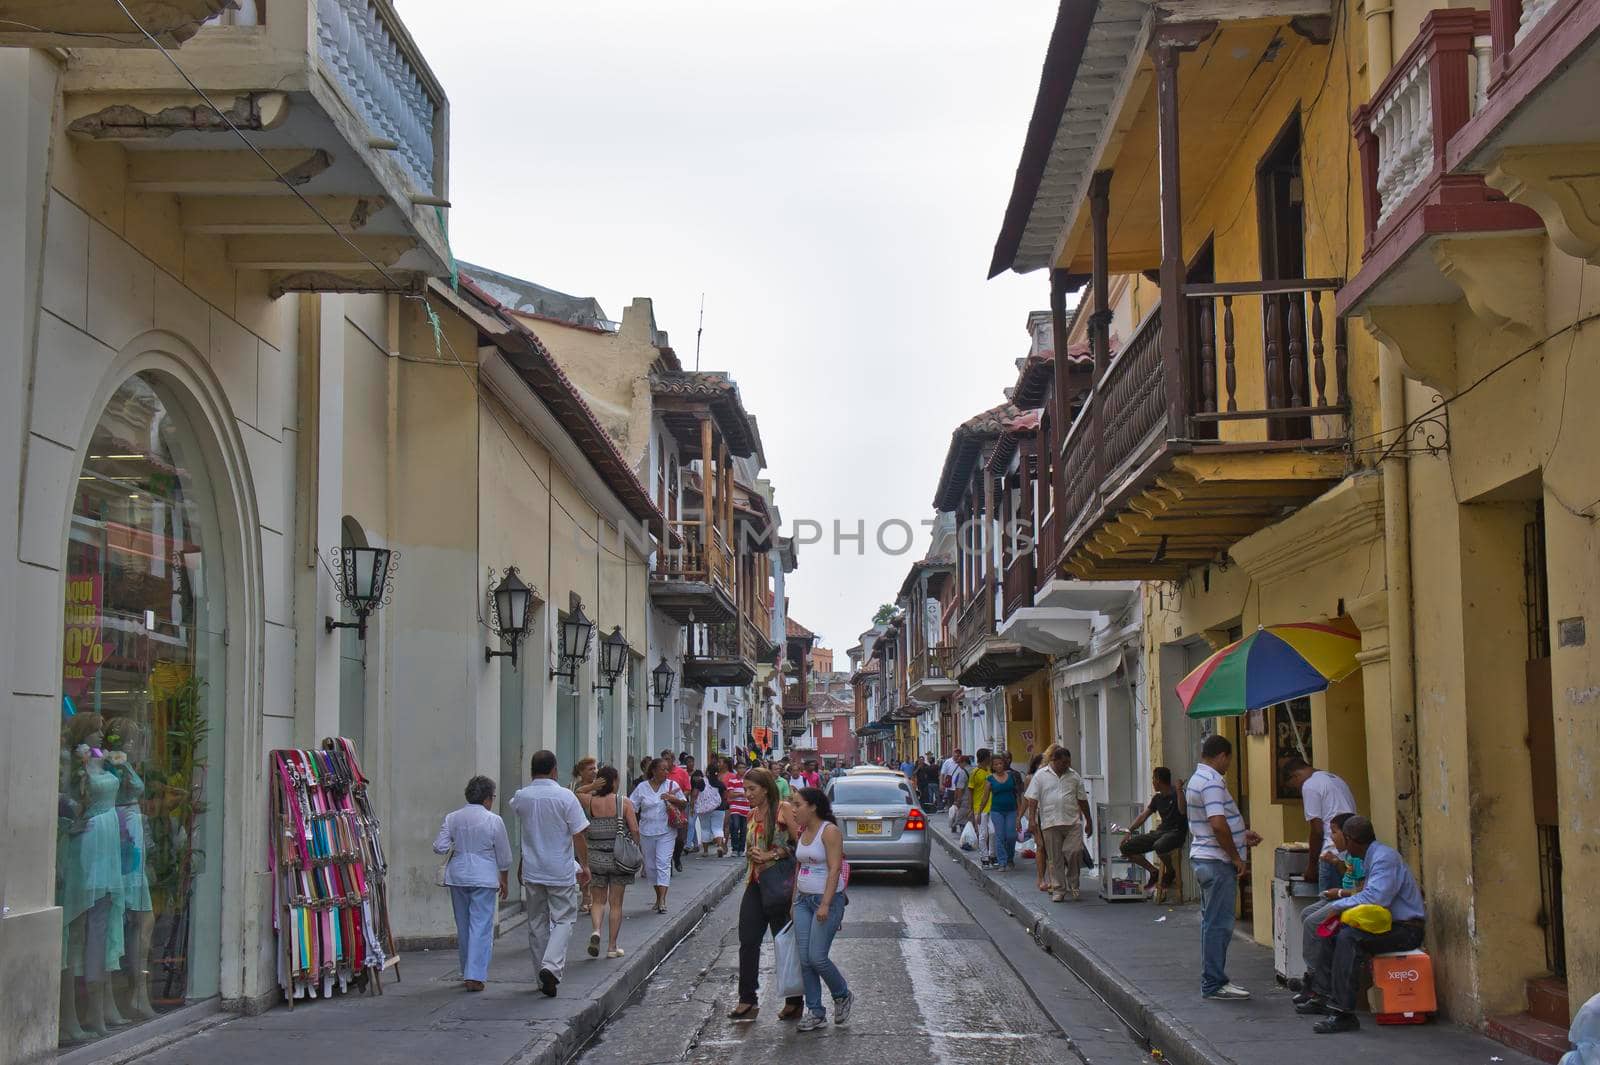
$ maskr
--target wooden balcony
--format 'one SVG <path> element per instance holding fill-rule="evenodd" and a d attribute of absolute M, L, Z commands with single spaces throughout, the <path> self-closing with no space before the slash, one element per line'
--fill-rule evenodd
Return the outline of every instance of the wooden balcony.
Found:
<path fill-rule="evenodd" d="M 1157 307 L 1110 363 L 1064 441 L 1065 498 L 1056 511 L 1063 524 L 1059 573 L 1082 579 L 1176 579 L 1193 566 L 1221 558 L 1232 543 L 1272 523 L 1337 482 L 1346 473 L 1347 423 L 1346 355 L 1342 320 L 1328 323 L 1334 279 L 1189 285 L 1183 290 L 1190 313 L 1181 350 L 1187 381 L 1173 381 L 1162 356 L 1163 321 Z"/>
<path fill-rule="evenodd" d="M 0 46 L 52 48 L 149 48 L 148 40 L 130 23 L 129 14 L 164 47 L 175 48 L 194 36 L 204 23 L 229 8 L 234 0 L 125 0 L 127 13 L 113 0 L 0 0 Z"/>
<path fill-rule="evenodd" d="M 238 270 L 265 273 L 272 291 L 419 291 L 429 277 L 448 276 L 450 260 L 443 210 L 448 204 L 448 101 L 389 0 L 272 0 L 269 19 L 256 4 L 247 18 L 241 9 L 191 35 L 179 53 L 182 72 L 155 49 L 80 48 L 75 40 L 63 75 L 65 127 L 75 141 L 118 145 L 123 151 L 128 192 L 173 199 L 172 215 L 187 239 L 216 242 L 215 258 Z M 0 0 L 0 13 L 31 6 L 58 8 L 61 22 L 116 13 L 116 5 L 102 0 Z M 191 0 L 133 3 L 146 13 L 165 11 L 166 34 L 189 33 L 192 16 L 216 13 L 222 5 Z M 222 111 L 221 116 L 189 85 L 186 74 Z"/>
<path fill-rule="evenodd" d="M 1004 615 L 1008 616 L 1031 605 L 1036 590 L 1034 553 L 1030 550 L 1018 553 L 1006 567 L 1002 584 Z"/>
<path fill-rule="evenodd" d="M 969 687 L 989 687 L 1011 683 L 1048 666 L 1048 660 L 1045 656 L 997 636 L 994 609 L 995 594 L 992 585 L 980 589 L 962 613 L 958 622 L 958 647 L 954 674 L 959 684 Z"/>
<path fill-rule="evenodd" d="M 697 520 L 669 522 L 670 542 L 658 548 L 650 585 L 651 602 L 665 614 L 680 622 L 720 623 L 733 619 L 737 612 L 733 594 L 734 557 L 718 529 L 712 527 L 708 548 L 703 524 Z"/>
<path fill-rule="evenodd" d="M 1374 306 L 1455 302 L 1459 295 L 1432 251 L 1443 240 L 1497 236 L 1542 228 L 1538 214 L 1488 185 L 1481 173 L 1457 172 L 1451 165 L 1452 141 L 1490 101 L 1494 56 L 1506 43 L 1496 44 L 1490 11 L 1443 9 L 1428 13 L 1417 36 L 1366 105 L 1357 110 L 1352 121 L 1361 163 L 1365 249 L 1361 271 L 1338 294 L 1339 314 L 1360 312 Z"/>
<path fill-rule="evenodd" d="M 712 624 L 695 624 L 688 629 L 689 645 L 684 660 L 684 683 L 696 687 L 742 687 L 754 680 L 757 660 L 755 627 L 748 618 L 741 618 Z"/>
<path fill-rule="evenodd" d="M 908 691 L 911 698 L 920 701 L 932 701 L 959 690 L 960 686 L 954 675 L 955 665 L 955 647 L 939 646 L 924 651 L 911 657 L 908 669 Z"/>

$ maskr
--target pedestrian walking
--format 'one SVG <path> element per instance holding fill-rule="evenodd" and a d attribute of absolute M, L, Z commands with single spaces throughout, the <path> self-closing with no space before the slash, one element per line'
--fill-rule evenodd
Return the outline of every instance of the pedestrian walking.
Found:
<path fill-rule="evenodd" d="M 736 766 L 729 766 L 723 777 L 724 789 L 728 802 L 728 812 L 726 829 L 729 847 L 735 856 L 741 857 L 745 855 L 747 827 L 750 810 L 743 776 Z"/>
<path fill-rule="evenodd" d="M 669 765 L 665 759 L 657 758 L 650 763 L 646 777 L 629 797 L 637 812 L 644 858 L 643 871 L 646 881 L 654 885 L 656 898 L 654 912 L 664 915 L 673 869 L 674 848 L 677 838 L 677 821 L 686 819 L 687 798 L 677 782 L 669 777 Z"/>
<path fill-rule="evenodd" d="M 951 776 L 951 789 L 952 801 L 950 813 L 950 830 L 959 837 L 965 827 L 972 819 L 972 795 L 969 785 L 970 778 L 967 756 L 957 754 L 956 765 Z"/>
<path fill-rule="evenodd" d="M 723 799 L 721 790 L 712 784 L 710 776 L 698 774 L 699 789 L 695 796 L 694 812 L 697 836 L 700 842 L 702 856 L 709 856 L 714 844 L 720 856 L 725 853 Z"/>
<path fill-rule="evenodd" d="M 1072 767 L 1070 750 L 1064 746 L 1054 746 L 1050 751 L 1050 762 L 1035 774 L 1025 794 L 1035 827 L 1036 838 L 1042 839 L 1047 852 L 1046 887 L 1052 892 L 1052 902 L 1065 902 L 1068 890 L 1075 901 L 1080 898 L 1080 871 L 1085 839 L 1094 832 L 1085 785 Z"/>
<path fill-rule="evenodd" d="M 914 773 L 917 784 L 917 793 L 926 810 L 930 812 L 936 810 L 939 795 L 938 778 L 940 769 L 934 764 L 932 755 L 926 755 L 918 761 Z"/>
<path fill-rule="evenodd" d="M 691 773 L 693 758 L 687 751 L 680 752 L 675 761 L 670 750 L 664 750 L 662 757 L 668 761 L 669 776 L 678 786 L 686 800 L 691 789 Z M 672 868 L 678 872 L 682 872 L 682 856 L 687 846 L 690 820 L 687 810 L 678 818 L 670 818 L 675 836 L 672 857 Z"/>
<path fill-rule="evenodd" d="M 682 854 L 694 854 L 700 851 L 698 807 L 701 794 L 706 788 L 705 774 L 697 769 L 690 769 L 690 785 L 686 792 L 688 800 L 688 823 L 686 827 L 686 843 L 682 850 Z M 674 866 L 681 873 L 681 861 Z"/>
<path fill-rule="evenodd" d="M 1226 973 L 1227 951 L 1232 938 L 1238 882 L 1248 872 L 1244 851 L 1262 841 L 1259 835 L 1248 828 L 1226 784 L 1224 776 L 1232 764 L 1233 748 L 1228 738 L 1213 734 L 1202 742 L 1200 760 L 1188 782 L 1185 796 L 1191 837 L 1190 856 L 1201 891 L 1201 989 L 1204 998 L 1220 1001 L 1249 1000 L 1251 992 L 1231 982 Z"/>
<path fill-rule="evenodd" d="M 993 862 L 992 839 L 992 823 L 990 817 L 990 799 L 988 780 L 992 771 L 993 755 L 990 749 L 982 748 L 977 751 L 976 766 L 968 774 L 968 789 L 971 793 L 971 816 L 974 824 L 981 866 L 986 868 Z"/>
<path fill-rule="evenodd" d="M 960 748 L 955 748 L 949 757 L 945 759 L 940 768 L 940 784 L 943 794 L 943 804 L 952 808 L 956 805 L 955 790 L 953 780 L 955 773 L 961 762 L 962 754 Z"/>
<path fill-rule="evenodd" d="M 794 874 L 794 837 L 791 810 L 779 797 L 776 778 L 767 770 L 753 769 L 745 775 L 745 793 L 751 807 L 746 855 L 748 871 L 738 919 L 739 947 L 739 979 L 738 1002 L 727 1016 L 734 1021 L 753 1021 L 758 1011 L 759 969 L 762 942 L 768 931 L 775 936 L 790 921 L 794 887 L 781 881 Z M 778 1016 L 780 1020 L 797 1019 L 803 1011 L 803 996 L 788 997 Z M 766 886 L 762 884 L 763 874 L 768 874 Z"/>
<path fill-rule="evenodd" d="M 618 793 L 618 771 L 612 766 L 599 767 L 593 789 L 578 797 L 589 820 L 586 836 L 591 875 L 590 889 L 592 930 L 587 951 L 591 957 L 598 957 L 601 934 L 609 910 L 608 959 L 623 957 L 624 951 L 619 946 L 619 935 L 624 916 L 623 904 L 626 887 L 633 881 L 635 873 L 621 867 L 616 860 L 616 845 L 620 829 L 638 846 L 641 839 L 637 814 L 632 802 Z"/>
<path fill-rule="evenodd" d="M 579 759 L 574 767 L 570 788 L 574 794 L 581 797 L 592 792 L 596 785 L 598 761 L 594 756 L 586 756 Z M 579 910 L 580 915 L 587 915 L 591 913 L 592 903 L 590 889 L 585 889 L 581 894 Z"/>
<path fill-rule="evenodd" d="M 508 898 L 508 874 L 513 858 L 504 820 L 492 811 L 497 789 L 491 777 L 472 776 L 465 788 L 465 805 L 446 815 L 433 845 L 434 853 L 447 855 L 443 883 L 449 887 L 457 931 L 459 963 L 465 990 L 482 992 L 492 956 L 496 895 L 501 900 Z"/>
<path fill-rule="evenodd" d="M 557 782 L 557 760 L 553 751 L 539 750 L 530 761 L 531 783 L 514 795 L 509 804 L 520 820 L 521 875 L 530 949 L 541 990 L 546 996 L 555 997 L 564 970 L 568 943 L 577 914 L 580 890 L 590 882 L 585 831 L 589 825 L 576 796 Z"/>
<path fill-rule="evenodd" d="M 843 856 L 843 837 L 825 792 L 809 787 L 797 792 L 792 804 L 796 833 L 795 855 L 798 865 L 793 912 L 796 945 L 800 956 L 806 1014 L 797 1026 L 798 1031 L 813 1031 L 826 1025 L 826 1013 L 821 1000 L 821 988 L 825 982 L 833 1000 L 835 1026 L 847 1023 L 854 1001 L 847 981 L 830 956 L 831 945 L 841 925 L 848 905 L 846 869 Z"/>
<path fill-rule="evenodd" d="M 1019 774 L 1012 770 L 1010 752 L 1002 752 L 994 758 L 996 767 L 988 779 L 990 799 L 990 817 L 994 841 L 994 868 L 1003 872 L 1013 867 L 1023 789 Z"/>

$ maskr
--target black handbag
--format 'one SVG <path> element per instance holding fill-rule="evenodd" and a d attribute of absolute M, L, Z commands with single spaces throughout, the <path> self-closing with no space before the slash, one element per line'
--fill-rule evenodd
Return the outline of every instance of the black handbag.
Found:
<path fill-rule="evenodd" d="M 769 912 L 779 910 L 787 911 L 792 904 L 797 872 L 797 863 L 794 857 L 790 856 L 775 862 L 758 875 L 757 881 L 761 894 L 763 908 Z"/>

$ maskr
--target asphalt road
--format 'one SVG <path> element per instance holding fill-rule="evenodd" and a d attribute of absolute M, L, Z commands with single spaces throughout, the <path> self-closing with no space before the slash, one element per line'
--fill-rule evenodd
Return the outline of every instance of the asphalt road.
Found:
<path fill-rule="evenodd" d="M 895 876 L 862 874 L 853 881 L 844 922 L 832 952 L 857 997 L 848 1025 L 802 1034 L 775 1016 L 783 1003 L 771 993 L 772 955 L 770 936 L 764 949 L 762 1007 L 755 1023 L 735 1023 L 724 1017 L 737 1001 L 737 892 L 710 914 L 578 1056 L 579 1065 L 653 1065 L 676 1062 L 710 1065 L 809 1065 L 863 1062 L 875 1065 L 996 1065 L 1028 1062 L 1130 1064 L 1152 1060 L 1112 1012 L 947 859 L 935 854 L 936 872 L 931 886 L 915 887 Z"/>

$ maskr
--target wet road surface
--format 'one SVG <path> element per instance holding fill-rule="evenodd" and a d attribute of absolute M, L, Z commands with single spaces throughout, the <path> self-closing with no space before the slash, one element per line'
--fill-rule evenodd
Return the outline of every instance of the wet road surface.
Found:
<path fill-rule="evenodd" d="M 654 1065 L 680 1061 L 697 1065 L 807 1065 L 866 1062 L 876 1065 L 976 1065 L 1055 1062 L 1124 1065 L 1151 1060 L 1115 1015 L 961 872 L 951 871 L 948 883 L 937 869 L 931 886 L 916 887 L 896 876 L 860 874 L 851 885 L 849 905 L 832 953 L 857 998 L 849 1024 L 802 1034 L 776 1016 L 782 1002 L 771 991 L 773 957 L 770 936 L 763 950 L 761 1009 L 756 1022 L 732 1022 L 724 1016 L 737 1002 L 737 892 L 712 912 L 578 1057 L 580 1065 Z"/>

